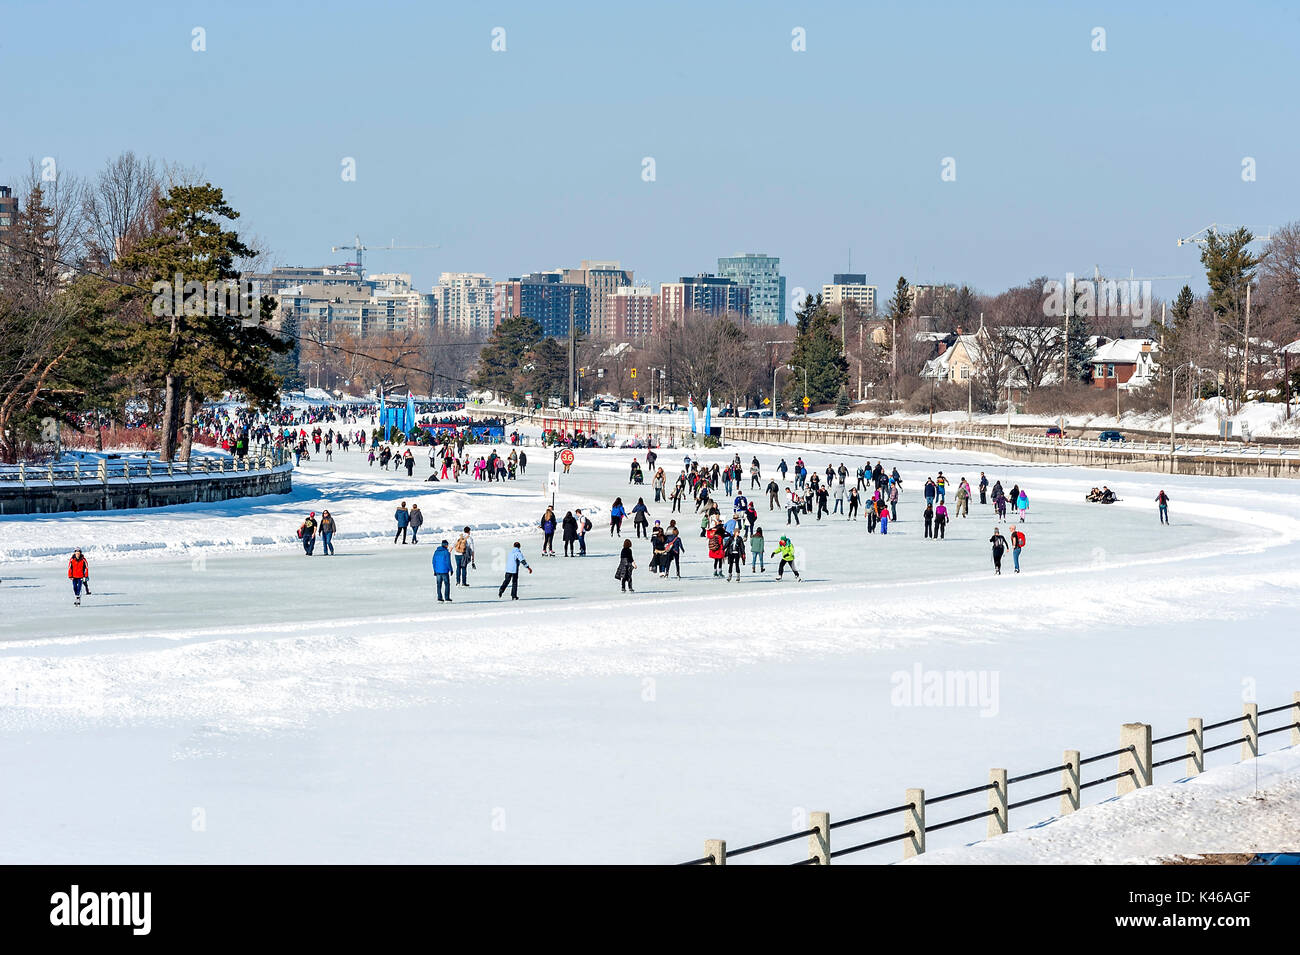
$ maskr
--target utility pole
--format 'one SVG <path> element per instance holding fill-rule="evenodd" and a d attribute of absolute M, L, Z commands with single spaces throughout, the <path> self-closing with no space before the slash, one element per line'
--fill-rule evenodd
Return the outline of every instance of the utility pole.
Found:
<path fill-rule="evenodd" d="M 859 355 L 858 357 L 859 371 L 858 389 L 859 401 L 864 400 L 863 387 L 863 323 L 859 317 Z"/>
<path fill-rule="evenodd" d="M 1241 397 L 1242 401 L 1237 407 L 1240 412 L 1240 405 L 1248 398 L 1247 391 L 1249 382 L 1248 375 L 1248 369 L 1250 337 L 1249 338 L 1250 322 L 1251 288 L 1248 283 L 1246 290 L 1245 330 L 1243 348 L 1243 360 Z"/>
<path fill-rule="evenodd" d="M 1067 280 L 1065 316 L 1063 326 L 1063 353 L 1062 388 L 1064 392 L 1068 378 L 1068 363 L 1069 359 L 1068 348 L 1068 326 L 1071 310 L 1071 304 L 1074 297 L 1074 279 L 1072 273 L 1067 273 Z"/>

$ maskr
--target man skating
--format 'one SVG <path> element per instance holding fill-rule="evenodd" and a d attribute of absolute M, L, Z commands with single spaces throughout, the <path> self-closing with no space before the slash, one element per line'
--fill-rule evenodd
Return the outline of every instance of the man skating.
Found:
<path fill-rule="evenodd" d="M 505 572 L 505 577 L 499 589 L 498 597 L 503 596 L 507 588 L 510 587 L 512 599 L 518 600 L 518 582 L 520 566 L 527 569 L 530 575 L 533 571 L 525 559 L 519 542 L 514 542 L 510 553 L 507 558 Z"/>
<path fill-rule="evenodd" d="M 788 537 L 782 536 L 779 541 L 771 556 L 780 558 L 778 566 L 778 580 L 783 579 L 784 569 L 788 565 L 796 580 L 802 580 L 799 573 L 794 564 L 794 550 L 791 542 Z"/>
<path fill-rule="evenodd" d="M 1155 499 L 1158 504 L 1158 511 L 1161 523 L 1165 525 L 1169 525 L 1168 512 L 1168 504 L 1169 498 L 1165 491 L 1161 490 L 1158 494 Z"/>

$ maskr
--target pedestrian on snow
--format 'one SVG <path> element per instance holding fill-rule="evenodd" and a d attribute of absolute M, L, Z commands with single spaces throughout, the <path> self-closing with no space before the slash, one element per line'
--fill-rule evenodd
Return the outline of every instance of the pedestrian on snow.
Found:
<path fill-rule="evenodd" d="M 451 602 L 451 586 L 452 558 L 448 540 L 443 539 L 440 545 L 435 549 L 432 559 L 433 570 L 436 580 L 437 602 Z"/>
<path fill-rule="evenodd" d="M 995 527 L 994 535 L 989 539 L 992 545 L 992 552 L 995 569 L 995 574 L 1000 575 L 1002 558 L 1008 545 L 1006 538 L 1002 535 L 999 528 Z"/>
<path fill-rule="evenodd" d="M 1169 524 L 1168 513 L 1168 503 L 1169 499 L 1163 488 L 1158 494 L 1155 499 L 1158 504 L 1158 511 L 1161 523 L 1166 525 Z"/>
<path fill-rule="evenodd" d="M 1016 528 L 1012 528 L 1011 543 L 1015 573 L 1020 573 L 1020 555 L 1022 550 L 1026 544 L 1026 538 L 1023 532 Z"/>
<path fill-rule="evenodd" d="M 980 504 L 982 505 L 987 503 L 987 493 L 989 485 L 988 479 L 983 471 L 981 471 L 978 485 L 980 496 Z"/>
<path fill-rule="evenodd" d="M 542 554 L 546 556 L 554 556 L 553 545 L 553 538 L 557 525 L 557 520 L 552 507 L 548 505 L 539 523 L 544 535 Z"/>
<path fill-rule="evenodd" d="M 677 579 L 681 579 L 680 566 L 681 556 L 684 552 L 684 546 L 681 535 L 671 524 L 666 534 L 666 547 L 667 561 L 662 564 L 662 576 L 666 578 L 669 565 L 674 567 Z"/>
<path fill-rule="evenodd" d="M 1029 504 L 1027 494 L 1022 488 L 1018 494 L 1017 504 L 1017 508 L 1019 512 L 1019 517 L 1021 521 L 1026 521 Z"/>
<path fill-rule="evenodd" d="M 400 537 L 401 543 L 406 544 L 407 529 L 409 524 L 410 515 L 404 500 L 395 512 L 394 516 L 397 526 L 397 531 L 394 538 L 394 543 L 397 544 Z"/>
<path fill-rule="evenodd" d="M 81 595 L 83 588 L 89 596 L 89 580 L 88 563 L 80 548 L 76 548 L 71 556 L 68 565 L 67 577 L 71 580 L 74 594 L 74 606 L 81 606 Z"/>
<path fill-rule="evenodd" d="M 848 497 L 848 506 L 847 519 L 850 521 L 856 521 L 860 503 L 860 496 L 856 486 L 850 489 Z"/>
<path fill-rule="evenodd" d="M 745 559 L 745 539 L 737 532 L 727 539 L 725 546 L 727 561 L 727 580 L 731 582 L 734 571 L 736 583 L 740 581 Z"/>
<path fill-rule="evenodd" d="M 891 482 L 889 493 L 890 519 L 897 521 L 897 507 L 899 496 L 899 484 Z"/>
<path fill-rule="evenodd" d="M 764 538 L 762 528 L 754 528 L 750 535 L 751 563 L 751 573 L 760 572 L 765 572 L 764 553 Z"/>
<path fill-rule="evenodd" d="M 518 582 L 520 567 L 527 569 L 530 575 L 533 571 L 525 559 L 519 542 L 514 542 L 511 551 L 506 560 L 505 576 L 498 593 L 498 598 L 504 595 L 506 588 L 510 587 L 512 599 L 518 599 Z"/>
<path fill-rule="evenodd" d="M 632 583 L 632 573 L 636 566 L 633 556 L 631 539 L 624 539 L 618 566 L 615 573 L 615 578 L 621 582 L 621 592 L 635 592 Z"/>
<path fill-rule="evenodd" d="M 643 498 L 638 498 L 637 504 L 633 506 L 632 511 L 634 518 L 634 527 L 635 535 L 638 539 L 644 536 L 649 537 L 648 526 L 648 509 Z"/>
<path fill-rule="evenodd" d="M 577 522 L 577 540 L 579 547 L 579 551 L 578 556 L 585 556 L 587 552 L 585 541 L 586 533 L 590 531 L 593 526 L 591 521 L 584 514 L 580 509 L 575 511 L 575 518 Z"/>
<path fill-rule="evenodd" d="M 310 556 L 314 553 L 315 539 L 317 528 L 317 523 L 314 510 L 312 511 L 302 524 L 298 530 L 298 535 L 303 543 L 304 555 Z"/>
<path fill-rule="evenodd" d="M 771 556 L 780 558 L 778 566 L 778 579 L 782 580 L 787 564 L 797 581 L 802 579 L 794 563 L 795 558 L 793 546 L 788 537 L 782 536 L 779 541 Z"/>
<path fill-rule="evenodd" d="M 928 501 L 923 515 L 924 529 L 924 538 L 930 538 L 933 536 L 932 530 L 935 513 L 933 505 Z"/>
<path fill-rule="evenodd" d="M 409 514 L 409 525 L 412 532 L 411 541 L 412 545 L 418 543 L 418 536 L 419 530 L 423 523 L 423 514 L 420 510 L 417 504 L 412 504 Z"/>
<path fill-rule="evenodd" d="M 611 507 L 610 514 L 610 536 L 612 537 L 621 531 L 621 525 L 623 520 L 626 515 L 626 510 L 620 497 L 617 497 Z"/>
<path fill-rule="evenodd" d="M 970 495 L 970 490 L 969 485 L 964 477 L 960 480 L 955 497 L 955 504 L 953 512 L 953 517 L 963 516 L 968 516 L 968 503 Z"/>
<path fill-rule="evenodd" d="M 948 519 L 948 511 L 944 503 L 941 501 L 934 507 L 934 531 L 933 535 L 934 539 L 944 539 L 946 526 Z"/>
<path fill-rule="evenodd" d="M 725 536 L 724 529 L 720 524 L 716 524 L 709 531 L 707 535 L 708 547 L 708 555 L 713 561 L 713 576 L 722 577 L 723 562 L 725 557 Z"/>
<path fill-rule="evenodd" d="M 566 513 L 562 521 L 562 537 L 565 557 L 573 557 L 578 534 L 578 522 L 572 511 Z"/>
<path fill-rule="evenodd" d="M 474 545 L 470 526 L 466 526 L 458 537 L 453 549 L 456 568 L 456 584 L 468 587 L 467 568 L 474 565 Z"/>
<path fill-rule="evenodd" d="M 879 524 L 880 533 L 883 535 L 887 535 L 890 521 L 890 515 L 888 509 L 881 505 L 881 510 Z"/>
<path fill-rule="evenodd" d="M 937 497 L 937 488 L 932 478 L 927 478 L 924 488 L 924 496 L 927 504 L 933 504 Z"/>
<path fill-rule="evenodd" d="M 334 555 L 335 551 L 332 542 L 332 538 L 336 531 L 336 524 L 334 519 L 328 510 L 323 510 L 319 526 L 319 530 L 322 541 L 324 555 L 329 556 Z"/>

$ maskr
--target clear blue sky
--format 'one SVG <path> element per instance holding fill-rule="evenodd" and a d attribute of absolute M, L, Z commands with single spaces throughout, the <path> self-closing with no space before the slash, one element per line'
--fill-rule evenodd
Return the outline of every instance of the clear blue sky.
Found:
<path fill-rule="evenodd" d="M 86 174 L 123 149 L 200 167 L 243 214 L 241 225 L 286 265 L 342 261 L 329 250 L 358 232 L 367 243 L 439 243 L 433 251 L 374 254 L 368 267 L 411 272 L 424 289 L 444 270 L 484 271 L 497 278 L 599 258 L 618 259 L 652 283 L 715 268 L 717 256 L 751 250 L 781 256 L 789 286 L 815 289 L 851 262 L 886 294 L 897 278 L 965 283 L 992 292 L 1039 274 L 1103 271 L 1140 275 L 1201 274 L 1195 248 L 1174 243 L 1214 221 L 1262 227 L 1300 218 L 1300 127 L 1295 123 L 1300 3 L 522 3 L 514 4 L 227 2 L 191 3 L 9 2 L 0 20 L 0 183 L 16 179 L 30 157 L 55 156 L 61 169 Z M 1257 162 L 1257 181 L 1243 183 L 1240 164 L 1247 155 Z M 940 181 L 943 157 L 956 159 L 956 182 Z M 343 156 L 357 161 L 356 182 L 339 177 Z M 1091 51 L 1093 27 L 1105 28 L 1107 52 Z M 490 50 L 494 27 L 506 29 L 506 53 Z M 642 158 L 655 157 L 657 181 L 642 181 Z M 194 27 L 206 30 L 206 53 L 190 50 Z M 795 27 L 806 30 L 806 53 L 790 48 Z M 1182 283 L 1157 283 L 1156 294 L 1169 295 Z"/>

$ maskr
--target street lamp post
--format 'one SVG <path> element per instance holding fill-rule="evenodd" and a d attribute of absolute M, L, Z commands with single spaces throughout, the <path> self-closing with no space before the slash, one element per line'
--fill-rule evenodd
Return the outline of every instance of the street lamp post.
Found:
<path fill-rule="evenodd" d="M 1170 459 L 1169 468 L 1171 475 L 1174 471 L 1176 450 L 1175 445 L 1175 425 L 1174 410 L 1176 379 L 1178 371 L 1191 366 L 1193 362 L 1187 361 L 1171 369 L 1170 427 Z"/>

